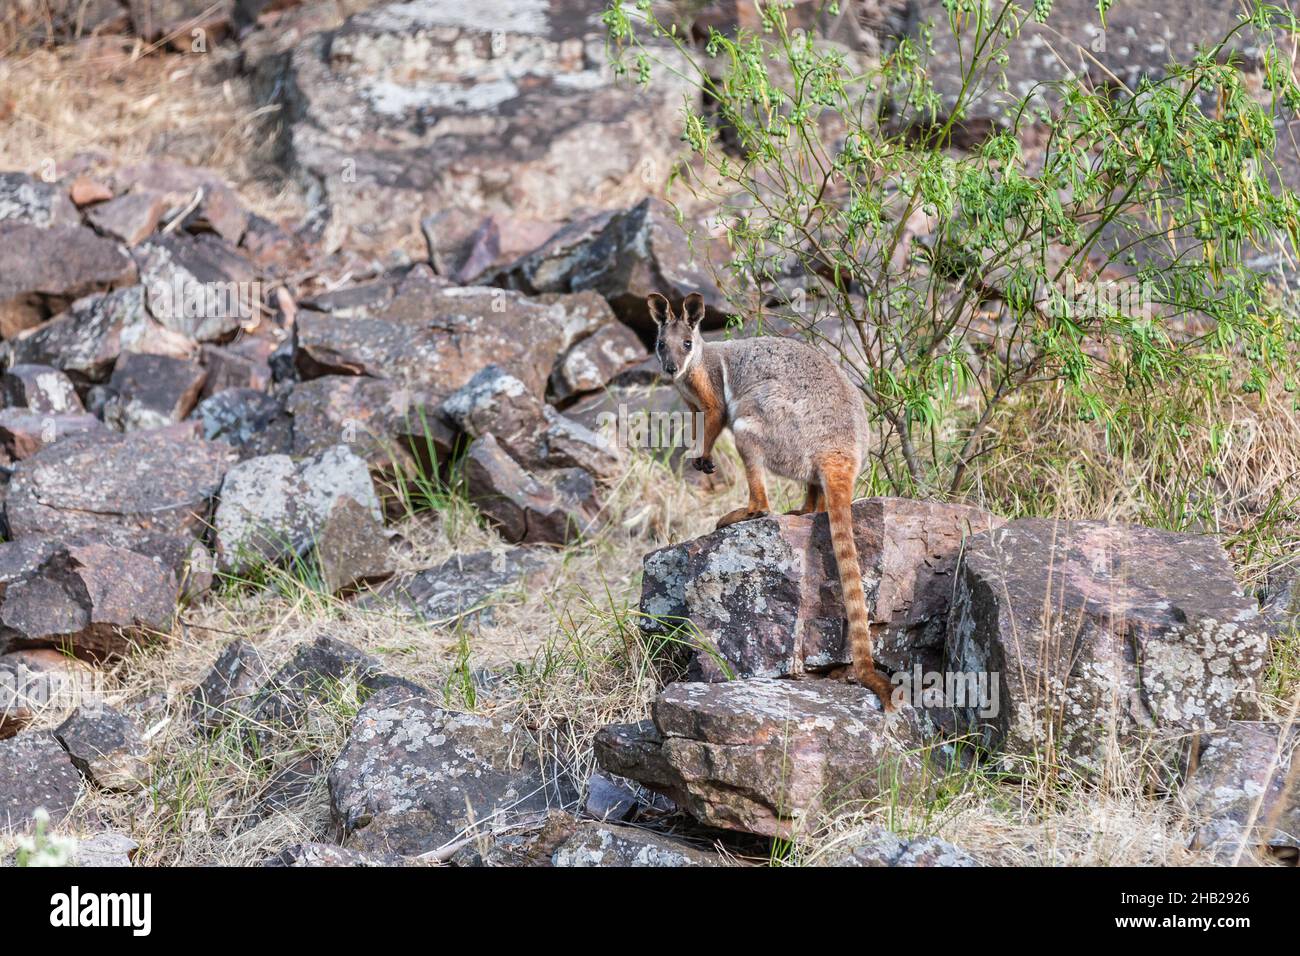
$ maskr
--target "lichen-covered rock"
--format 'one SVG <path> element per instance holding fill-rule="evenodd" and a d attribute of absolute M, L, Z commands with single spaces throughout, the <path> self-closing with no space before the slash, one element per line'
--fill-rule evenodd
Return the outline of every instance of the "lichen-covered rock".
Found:
<path fill-rule="evenodd" d="M 261 654 L 255 646 L 242 640 L 235 640 L 226 646 L 210 670 L 193 692 L 190 699 L 190 716 L 203 729 L 213 730 L 225 725 L 233 715 L 247 714 L 252 708 L 254 697 L 266 683 L 270 673 Z"/>
<path fill-rule="evenodd" d="M 535 394 L 521 381 L 495 365 L 489 365 L 445 399 L 439 409 L 441 416 L 461 432 L 475 439 L 490 434 L 503 449 L 525 469 L 580 468 L 599 478 L 610 479 L 620 473 L 622 462 L 616 448 L 609 440 L 557 412 Z"/>
<path fill-rule="evenodd" d="M 26 732 L 0 742 L 0 834 L 29 832 L 33 826 L 33 816 L 39 808 L 45 810 L 54 823 L 66 816 L 81 793 L 81 779 L 61 745 L 48 732 Z"/>
<path fill-rule="evenodd" d="M 426 393 L 431 402 L 440 401 L 489 364 L 496 364 L 520 380 L 537 396 L 542 395 L 556 355 L 612 318 L 605 302 L 595 295 L 527 298 L 513 291 L 483 287 L 447 287 L 424 269 L 410 271 L 387 306 L 377 310 L 317 312 L 304 309 L 295 324 L 295 365 L 305 379 L 328 374 L 364 375 L 395 382 Z"/>
<path fill-rule="evenodd" d="M 370 512 L 376 522 L 383 519 L 367 463 L 340 444 L 298 463 L 287 455 L 271 455 L 245 460 L 232 467 L 225 476 L 214 518 L 219 566 L 238 574 L 258 565 L 304 554 L 313 548 L 320 532 L 338 501 L 349 497 Z"/>
<path fill-rule="evenodd" d="M 343 444 L 368 462 L 373 469 L 388 469 L 396 466 L 409 467 L 411 450 L 406 436 L 419 435 L 434 447 L 430 451 L 438 457 L 449 456 L 452 446 L 451 434 L 431 406 L 427 393 L 398 382 L 359 376 L 330 375 L 295 384 L 285 399 L 285 409 L 291 420 L 291 453 L 296 457 L 318 454 L 333 445 Z"/>
<path fill-rule="evenodd" d="M 41 647 L 54 648 L 94 661 L 119 657 L 135 645 L 145 643 L 170 630 L 178 595 L 177 577 L 161 562 L 129 550 L 95 542 L 66 544 L 54 539 L 28 539 L 0 544 L 0 564 L 13 565 L 8 555 L 14 549 L 40 547 L 25 554 L 31 568 L 9 570 L 0 600 L 0 651 Z"/>
<path fill-rule="evenodd" d="M 406 855 L 435 850 L 474 830 L 488 833 L 525 817 L 541 815 L 552 805 L 572 802 L 573 794 L 542 768 L 535 745 L 521 726 L 475 715 L 452 713 L 403 688 L 390 688 L 371 697 L 361 709 L 344 748 L 329 773 L 332 820 L 348 847 L 363 849 L 384 849 Z"/>
<path fill-rule="evenodd" d="M 1199 824 L 1192 844 L 1211 853 L 1217 860 L 1251 862 L 1257 852 L 1265 848 L 1289 853 L 1293 863 L 1300 845 L 1300 729 L 1275 722 L 1233 722 L 1202 740 L 1195 767 L 1180 794 L 1192 820 Z"/>
<path fill-rule="evenodd" d="M 165 328 L 149 315 L 141 286 L 136 285 L 100 295 L 90 296 L 74 303 L 67 311 L 40 325 L 23 333 L 9 343 L 15 362 L 50 365 L 88 382 L 105 382 L 122 352 L 169 355 L 180 359 L 191 354 L 195 344 L 188 337 Z"/>
<path fill-rule="evenodd" d="M 418 224 L 433 212 L 454 206 L 521 219 L 560 221 L 570 216 L 576 200 L 601 207 L 625 205 L 666 180 L 676 150 L 685 85 L 670 68 L 657 71 L 656 82 L 641 90 L 616 83 L 605 54 L 605 34 L 598 0 L 562 4 L 489 0 L 472 8 L 431 0 L 381 4 L 353 16 L 339 29 L 310 36 L 294 46 L 281 70 L 263 82 L 286 107 L 288 161 L 299 175 L 317 184 L 326 247 L 401 248 L 413 257 L 426 254 Z M 670 48 L 659 53 L 682 68 Z"/>
<path fill-rule="evenodd" d="M 192 417 L 199 422 L 205 440 L 225 443 L 238 451 L 240 458 L 253 458 L 265 455 L 290 453 L 293 444 L 292 423 L 281 400 L 271 395 L 248 388 L 230 388 L 202 400 L 194 409 Z"/>
<path fill-rule="evenodd" d="M 665 794 L 704 824 L 764 835 L 785 837 L 818 825 L 823 815 L 844 807 L 904 793 L 920 796 L 942 770 L 943 757 L 925 741 L 920 720 L 909 706 L 887 717 L 870 691 L 841 682 L 755 679 L 718 683 L 677 683 L 664 688 L 653 705 L 654 726 L 625 725 L 601 731 L 595 753 L 602 768 Z"/>
<path fill-rule="evenodd" d="M 211 500 L 220 485 L 227 466 L 228 448 L 192 438 L 188 426 L 118 435 L 112 432 L 70 437 L 40 450 L 16 466 L 3 507 L 11 536 L 40 535 L 93 535 L 118 546 L 147 548 L 145 553 L 162 555 L 169 567 L 174 567 L 187 542 L 201 534 L 207 526 Z"/>
<path fill-rule="evenodd" d="M 140 846 L 136 841 L 124 833 L 108 830 L 94 833 L 83 839 L 79 839 L 73 853 L 72 865 L 78 867 L 106 867 L 123 868 L 132 866 L 132 858 Z"/>
<path fill-rule="evenodd" d="M 1222 727 L 1235 717 L 1249 718 L 1257 712 L 1257 681 L 1264 665 L 1267 643 L 1256 602 L 1242 593 L 1223 548 L 1213 538 L 1108 523 L 1022 519 L 969 539 L 963 551 L 948 634 L 948 667 L 958 672 L 999 675 L 1000 699 L 995 714 L 963 707 L 960 717 L 989 747 L 1020 758 L 1044 757 L 1049 745 L 1083 765 L 1096 765 L 1111 737 L 1156 732 L 1170 735 Z"/>
<path fill-rule="evenodd" d="M 394 606 L 404 609 L 430 623 L 450 624 L 471 616 L 481 620 L 491 615 L 489 598 L 507 589 L 521 587 L 549 565 L 541 551 L 529 548 L 513 548 L 503 552 L 481 551 L 457 554 L 436 566 L 418 572 L 401 574 L 383 585 L 372 595 L 366 597 L 361 604 L 368 607 Z"/>
<path fill-rule="evenodd" d="M 44 365 L 19 363 L 8 369 L 0 379 L 0 395 L 8 406 L 24 407 L 32 412 L 54 414 L 78 413 L 85 410 L 70 379 L 60 370 Z"/>
<path fill-rule="evenodd" d="M 614 323 L 599 329 L 591 335 L 575 344 L 557 360 L 550 379 L 550 389 L 557 401 L 564 402 L 578 395 L 602 389 L 619 374 L 647 357 L 647 350 L 637 335 L 628 327 L 620 323 Z"/>
<path fill-rule="evenodd" d="M 133 249 L 150 314 L 164 327 L 198 342 L 217 341 L 228 337 L 259 314 L 260 290 L 252 264 L 214 234 L 197 235 L 171 234 L 150 238 Z"/>
<path fill-rule="evenodd" d="M 568 868 L 615 867 L 711 867 L 724 865 L 723 860 L 716 854 L 700 850 L 680 841 L 646 830 L 617 825 L 585 823 L 580 825 L 576 833 L 558 848 L 551 859 L 554 866 Z"/>
<path fill-rule="evenodd" d="M 20 222 L 39 227 L 46 227 L 54 225 L 75 225 L 79 223 L 79 216 L 75 207 L 63 190 L 56 184 L 48 183 L 21 172 L 0 172 L 0 222 Z"/>
<path fill-rule="evenodd" d="M 126 792 L 138 791 L 147 785 L 149 777 L 148 748 L 134 724 L 119 712 L 105 705 L 98 705 L 92 708 L 81 707 L 54 731 L 54 736 L 67 751 L 72 763 L 90 782 L 103 789 Z"/>
<path fill-rule="evenodd" d="M 822 861 L 824 865 L 850 867 L 977 867 L 983 865 L 963 849 L 933 836 L 904 836 L 879 826 L 874 826 L 859 837 L 855 837 L 853 846 L 833 853 Z"/>
<path fill-rule="evenodd" d="M 690 620 L 706 645 L 692 656 L 690 677 L 717 681 L 729 675 L 775 677 L 829 669 L 850 663 L 843 606 L 826 513 L 813 516 L 774 516 L 746 521 L 705 536 L 653 552 L 645 557 L 641 605 L 643 630 L 661 635 Z M 853 504 L 855 535 L 871 620 L 875 661 L 889 670 L 936 669 L 940 661 L 957 557 L 966 536 L 996 526 L 1001 520 L 973 507 L 877 497 Z"/>
<path fill-rule="evenodd" d="M 512 543 L 566 543 L 580 539 L 597 528 L 601 519 L 601 510 L 591 474 L 583 469 L 571 468 L 532 473 L 514 460 L 490 433 L 473 441 L 466 454 L 463 472 L 471 501 L 497 528 L 502 537 Z"/>

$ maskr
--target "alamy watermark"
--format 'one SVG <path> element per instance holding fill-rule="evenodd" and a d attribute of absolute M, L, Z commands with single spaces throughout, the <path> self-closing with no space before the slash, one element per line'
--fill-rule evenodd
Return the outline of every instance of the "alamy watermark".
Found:
<path fill-rule="evenodd" d="M 892 697 L 895 704 L 909 704 L 915 708 L 949 707 L 973 711 L 981 718 L 996 717 L 1000 711 L 1000 676 L 997 672 L 925 671 L 918 662 L 911 670 L 897 673 L 892 678 L 894 689 Z"/>
<path fill-rule="evenodd" d="M 616 411 L 601 412 L 597 417 L 597 428 L 600 432 L 614 435 L 618 447 L 628 449 L 686 449 L 685 458 L 702 457 L 706 418 L 702 412 L 676 411 L 653 411 L 645 409 L 631 409 L 625 404 L 620 404 Z"/>

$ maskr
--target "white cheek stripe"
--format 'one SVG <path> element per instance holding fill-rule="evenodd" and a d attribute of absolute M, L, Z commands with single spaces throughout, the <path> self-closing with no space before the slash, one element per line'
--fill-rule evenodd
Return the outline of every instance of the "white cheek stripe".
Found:
<path fill-rule="evenodd" d="M 695 359 L 697 349 L 693 348 L 685 353 L 685 359 L 676 376 L 674 376 L 674 380 L 679 380 L 685 375 L 691 366 Z"/>

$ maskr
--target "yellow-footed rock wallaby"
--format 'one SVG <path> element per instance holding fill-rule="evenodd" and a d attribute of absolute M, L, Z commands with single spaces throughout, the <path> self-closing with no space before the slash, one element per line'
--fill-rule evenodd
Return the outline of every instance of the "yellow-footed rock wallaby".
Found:
<path fill-rule="evenodd" d="M 729 426 L 744 464 L 749 493 L 748 506 L 729 512 L 718 521 L 718 528 L 768 513 L 764 469 L 801 483 L 808 489 L 804 505 L 795 515 L 827 510 L 846 612 L 855 680 L 875 693 L 887 710 L 890 706 L 891 682 L 874 668 L 868 615 L 854 535 L 851 507 L 854 483 L 863 466 L 868 447 L 868 422 L 860 394 L 837 364 L 819 350 L 794 339 L 765 337 L 707 343 L 698 330 L 705 313 L 703 298 L 696 292 L 685 298 L 679 315 L 674 313 L 666 297 L 652 293 L 646 300 L 658 328 L 656 351 L 662 367 L 691 409 L 705 418 L 701 456 L 693 460 L 694 468 L 712 474 L 711 452 L 722 429 Z"/>

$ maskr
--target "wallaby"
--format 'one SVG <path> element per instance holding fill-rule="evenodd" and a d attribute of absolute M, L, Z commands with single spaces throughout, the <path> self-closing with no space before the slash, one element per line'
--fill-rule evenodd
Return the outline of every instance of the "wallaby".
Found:
<path fill-rule="evenodd" d="M 704 417 L 703 447 L 692 465 L 704 473 L 713 473 L 712 449 L 723 428 L 730 427 L 743 462 L 749 491 L 748 504 L 721 517 L 717 529 L 768 513 L 764 468 L 805 485 L 808 494 L 797 515 L 827 510 L 846 612 L 855 681 L 873 691 L 887 710 L 891 708 L 891 682 L 874 668 L 868 615 L 854 535 L 851 509 L 854 483 L 864 464 L 868 446 L 868 422 L 860 394 L 839 366 L 819 350 L 795 339 L 767 337 L 707 343 L 698 331 L 705 311 L 701 294 L 688 294 L 677 316 L 666 298 L 656 293 L 647 297 L 648 309 L 658 328 L 656 352 L 663 369 L 690 408 Z"/>

